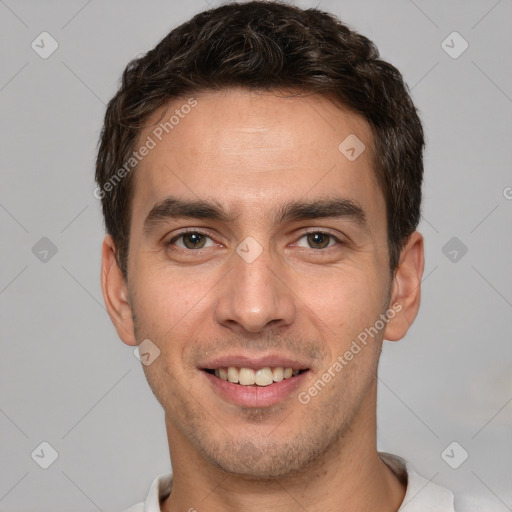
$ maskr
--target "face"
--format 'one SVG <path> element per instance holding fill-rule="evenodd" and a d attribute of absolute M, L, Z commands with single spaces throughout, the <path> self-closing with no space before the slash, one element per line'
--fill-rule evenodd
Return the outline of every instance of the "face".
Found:
<path fill-rule="evenodd" d="M 303 468 L 326 452 L 332 444 L 344 436 L 368 399 L 372 388 L 385 329 L 398 320 L 384 317 L 393 305 L 394 290 L 389 268 L 385 201 L 371 166 L 372 135 L 364 119 L 338 108 L 324 97 L 295 98 L 238 90 L 197 94 L 194 108 L 182 109 L 187 100 L 176 101 L 155 113 L 139 140 L 141 146 L 150 136 L 156 144 L 140 163 L 135 173 L 126 294 L 134 320 L 113 318 L 124 341 L 129 344 L 149 339 L 161 354 L 144 369 L 150 386 L 165 410 L 169 434 L 216 467 L 245 477 L 262 478 L 283 476 Z M 339 144 L 352 134 L 367 147 L 355 160 L 353 151 Z M 153 131 L 177 109 L 187 113 L 167 132 Z"/>

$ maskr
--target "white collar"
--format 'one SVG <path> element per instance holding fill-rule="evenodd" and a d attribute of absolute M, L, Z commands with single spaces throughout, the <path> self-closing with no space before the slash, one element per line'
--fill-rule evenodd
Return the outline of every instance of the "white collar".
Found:
<path fill-rule="evenodd" d="M 400 480 L 406 480 L 406 493 L 398 512 L 422 512 L 426 510 L 430 512 L 455 512 L 454 505 L 454 494 L 446 488 L 434 483 L 415 472 L 415 471 L 409 462 L 398 456 L 384 452 L 379 452 L 379 456 L 397 476 Z"/>

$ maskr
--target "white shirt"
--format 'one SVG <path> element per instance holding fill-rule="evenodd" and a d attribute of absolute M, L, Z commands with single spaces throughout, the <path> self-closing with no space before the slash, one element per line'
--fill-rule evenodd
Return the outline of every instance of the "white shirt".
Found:
<path fill-rule="evenodd" d="M 456 499 L 452 491 L 428 480 L 415 472 L 410 463 L 398 456 L 383 452 L 379 452 L 379 456 L 402 481 L 407 484 L 405 497 L 397 512 L 487 512 L 498 511 L 498 508 L 489 508 L 492 504 L 464 498 Z M 166 473 L 156 478 L 152 483 L 145 502 L 136 504 L 124 512 L 161 512 L 160 501 L 164 499 L 170 494 L 172 486 L 172 473 Z"/>

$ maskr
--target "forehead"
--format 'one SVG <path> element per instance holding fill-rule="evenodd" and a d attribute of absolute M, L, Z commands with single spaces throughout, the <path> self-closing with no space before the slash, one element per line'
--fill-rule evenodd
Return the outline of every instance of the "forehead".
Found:
<path fill-rule="evenodd" d="M 364 119 L 357 115 L 334 105 L 329 99 L 316 95 L 300 97 L 274 92 L 257 93 L 242 89 L 230 89 L 216 92 L 205 92 L 173 101 L 153 113 L 139 137 L 137 148 L 150 141 L 152 148 L 140 162 L 134 176 L 135 182 L 133 202 L 134 214 L 145 214 L 156 203 L 170 195 L 219 201 L 232 210 L 260 212 L 265 208 L 289 200 L 306 199 L 335 194 L 366 203 L 367 211 L 383 207 L 383 198 L 372 169 L 371 156 L 373 141 L 370 127 Z"/>

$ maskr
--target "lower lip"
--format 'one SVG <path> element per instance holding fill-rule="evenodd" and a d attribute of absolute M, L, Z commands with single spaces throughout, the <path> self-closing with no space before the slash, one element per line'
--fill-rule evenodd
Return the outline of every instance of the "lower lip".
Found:
<path fill-rule="evenodd" d="M 297 375 L 266 386 L 246 386 L 229 382 L 222 379 L 205 371 L 202 371 L 212 386 L 215 392 L 231 403 L 241 406 L 250 407 L 266 407 L 274 405 L 278 403 L 291 395 L 294 390 L 302 383 L 308 371 L 303 372 Z"/>

